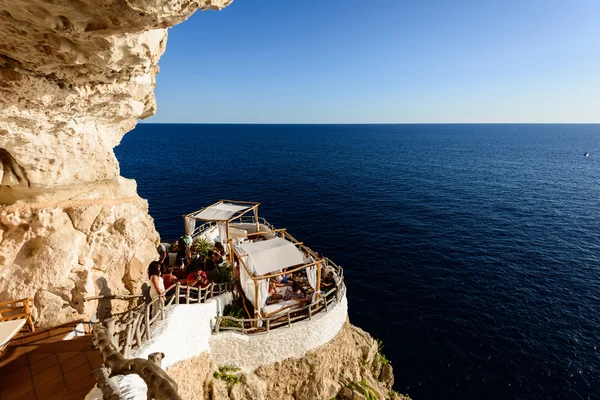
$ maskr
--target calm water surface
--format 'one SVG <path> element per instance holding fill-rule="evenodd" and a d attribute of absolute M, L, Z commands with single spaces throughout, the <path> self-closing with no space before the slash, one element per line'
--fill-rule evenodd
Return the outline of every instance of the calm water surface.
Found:
<path fill-rule="evenodd" d="M 262 202 L 259 213 L 274 225 L 288 230 L 315 250 L 323 253 L 345 268 L 351 321 L 384 341 L 384 353 L 392 361 L 396 376 L 395 389 L 419 399 L 575 399 L 600 398 L 600 125 L 165 125 L 143 124 L 125 136 L 117 151 L 123 176 L 137 180 L 139 195 L 149 200 L 150 210 L 163 240 L 173 240 L 183 233 L 182 215 L 224 198 Z"/>

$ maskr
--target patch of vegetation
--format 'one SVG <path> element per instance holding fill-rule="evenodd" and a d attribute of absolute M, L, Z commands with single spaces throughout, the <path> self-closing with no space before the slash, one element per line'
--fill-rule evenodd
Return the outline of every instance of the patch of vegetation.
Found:
<path fill-rule="evenodd" d="M 402 400 L 406 400 L 406 399 L 410 400 L 410 396 L 408 395 L 404 395 L 392 389 L 389 391 L 389 395 L 390 399 Z"/>
<path fill-rule="evenodd" d="M 208 257 L 208 253 L 213 249 L 214 245 L 208 240 L 204 238 L 197 238 L 193 243 L 191 247 L 194 252 L 198 252 L 201 256 L 202 259 Z"/>
<path fill-rule="evenodd" d="M 216 283 L 230 283 L 230 290 L 233 286 L 234 282 L 234 270 L 233 266 L 226 262 L 222 266 L 218 267 L 213 270 L 208 272 L 207 275 L 208 279 Z"/>
<path fill-rule="evenodd" d="M 231 366 L 223 366 L 218 369 L 219 370 L 214 372 L 213 377 L 220 380 L 226 382 L 228 392 L 232 392 L 231 391 L 234 385 L 240 382 L 240 375 L 241 369 L 237 367 Z"/>
<path fill-rule="evenodd" d="M 372 369 L 373 372 L 376 372 L 381 371 L 382 366 L 387 364 L 391 364 L 391 361 L 385 357 L 382 352 L 383 347 L 383 343 L 381 340 L 377 339 L 377 352 L 373 360 Z"/>
<path fill-rule="evenodd" d="M 363 395 L 368 400 L 379 400 L 379 394 L 363 380 L 357 382 L 352 382 L 347 385 L 347 387 Z"/>
<path fill-rule="evenodd" d="M 223 312 L 223 316 L 229 316 L 240 319 L 245 319 L 245 311 L 243 307 L 240 302 L 236 302 L 229 304 L 225 306 Z M 227 319 L 221 319 L 221 326 L 228 327 L 241 327 L 241 323 Z"/>

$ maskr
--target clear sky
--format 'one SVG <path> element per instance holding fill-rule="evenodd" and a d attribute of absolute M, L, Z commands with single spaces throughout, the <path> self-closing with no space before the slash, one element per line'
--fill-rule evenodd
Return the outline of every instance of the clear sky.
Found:
<path fill-rule="evenodd" d="M 156 91 L 159 111 L 147 122 L 298 123 L 499 122 L 600 122 L 600 0 L 270 0 L 235 0 L 230 6 L 221 11 L 197 12 L 187 21 L 169 30 L 166 54 L 161 59 Z"/>

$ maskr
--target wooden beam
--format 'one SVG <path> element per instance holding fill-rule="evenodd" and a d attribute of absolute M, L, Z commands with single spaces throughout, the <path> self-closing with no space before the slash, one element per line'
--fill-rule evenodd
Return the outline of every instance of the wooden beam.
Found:
<path fill-rule="evenodd" d="M 100 390 L 102 391 L 102 398 L 108 400 L 123 400 L 125 399 L 120 391 L 120 389 L 117 384 L 110 380 L 110 373 L 109 369 L 101 365 L 92 371 L 92 376 L 96 381 Z"/>
<path fill-rule="evenodd" d="M 110 376 L 123 375 L 134 373 L 141 377 L 148 387 L 148 397 L 157 400 L 183 400 L 177 392 L 178 390 L 177 384 L 158 366 L 150 361 L 139 358 L 135 359 L 127 359 L 120 354 L 109 338 L 107 329 L 103 326 L 99 324 L 95 324 L 93 330 L 94 336 L 105 366 L 110 369 Z"/>

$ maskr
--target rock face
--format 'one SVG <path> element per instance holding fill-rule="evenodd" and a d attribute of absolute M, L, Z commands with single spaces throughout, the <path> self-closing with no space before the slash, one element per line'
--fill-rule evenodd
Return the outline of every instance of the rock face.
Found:
<path fill-rule="evenodd" d="M 238 400 L 311 400 L 339 398 L 367 398 L 362 392 L 371 393 L 377 399 L 407 399 L 392 391 L 393 377 L 391 365 L 387 363 L 385 380 L 381 380 L 381 366 L 377 367 L 378 346 L 376 341 L 367 333 L 347 322 L 335 338 L 328 343 L 311 351 L 301 358 L 289 359 L 276 363 L 260 367 L 248 375 L 242 372 L 229 374 L 235 378 L 219 379 L 207 372 L 208 359 L 206 355 L 177 363 L 167 369 L 167 373 L 178 383 L 180 395 L 187 399 L 198 399 L 211 398 L 215 400 L 233 399 Z M 211 365 L 212 371 L 218 371 L 217 366 Z"/>
<path fill-rule="evenodd" d="M 158 60 L 166 48 L 167 28 L 183 21 L 198 9 L 221 9 L 233 0 L 0 0 L 0 185 L 0 301 L 33 296 L 39 326 L 55 325 L 78 316 L 91 316 L 97 305 L 84 303 L 83 298 L 97 294 L 118 294 L 140 292 L 148 262 L 156 258 L 155 248 L 159 239 L 148 211 L 147 202 L 137 196 L 135 182 L 122 178 L 113 150 L 125 133 L 133 129 L 139 118 L 146 118 L 155 112 L 154 88 Z"/>

